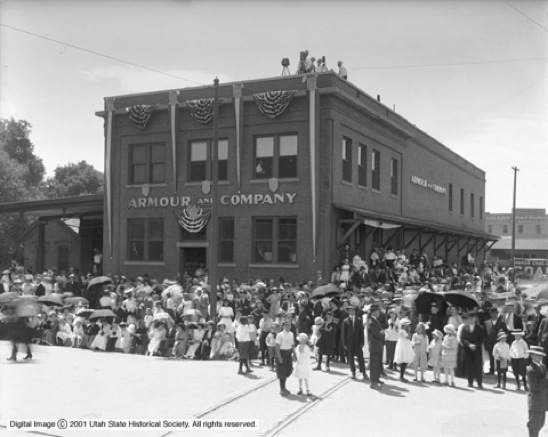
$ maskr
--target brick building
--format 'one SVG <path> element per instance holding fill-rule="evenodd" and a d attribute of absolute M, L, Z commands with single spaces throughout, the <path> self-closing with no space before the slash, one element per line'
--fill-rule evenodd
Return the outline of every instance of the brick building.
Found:
<path fill-rule="evenodd" d="M 207 263 L 207 254 L 212 244 L 218 245 L 218 275 L 241 279 L 282 277 L 291 282 L 328 277 L 339 260 L 339 248 L 347 242 L 362 258 L 368 258 L 373 246 L 392 246 L 409 250 L 417 248 L 456 262 L 468 251 L 482 260 L 487 244 L 497 238 L 485 232 L 485 173 L 349 82 L 328 71 L 314 76 L 288 76 L 219 85 L 218 131 L 219 180 L 216 198 L 212 198 L 213 110 L 214 87 L 189 88 L 105 98 L 105 110 L 96 114 L 105 120 L 106 156 L 103 258 L 104 271 L 164 278 L 185 270 L 190 273 Z M 219 221 L 208 223 L 208 210 L 215 201 Z M 212 226 L 217 226 L 218 240 L 211 242 Z"/>

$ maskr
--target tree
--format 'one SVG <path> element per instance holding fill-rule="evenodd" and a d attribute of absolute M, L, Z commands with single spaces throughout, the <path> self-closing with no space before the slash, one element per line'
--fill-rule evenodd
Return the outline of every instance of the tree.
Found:
<path fill-rule="evenodd" d="M 85 161 L 80 161 L 78 164 L 70 163 L 64 166 L 58 166 L 55 170 L 53 178 L 49 178 L 46 182 L 48 189 L 48 197 L 76 196 L 90 194 L 97 194 L 103 192 L 103 174 Z"/>

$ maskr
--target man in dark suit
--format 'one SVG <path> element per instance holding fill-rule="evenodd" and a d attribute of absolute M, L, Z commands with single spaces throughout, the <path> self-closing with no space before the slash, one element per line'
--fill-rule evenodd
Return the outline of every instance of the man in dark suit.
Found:
<path fill-rule="evenodd" d="M 511 333 L 513 331 L 524 331 L 523 321 L 521 317 L 515 314 L 515 301 L 507 301 L 505 308 L 504 321 L 509 332 L 507 342 L 511 345 L 515 338 Z"/>
<path fill-rule="evenodd" d="M 489 355 L 490 361 L 489 374 L 494 374 L 495 369 L 494 362 L 493 352 L 493 348 L 498 341 L 498 333 L 501 331 L 505 332 L 508 336 L 509 333 L 505 323 L 502 317 L 498 314 L 498 309 L 494 307 L 490 309 L 490 319 L 484 323 L 484 345 Z"/>
<path fill-rule="evenodd" d="M 80 284 L 75 274 L 70 274 L 69 276 L 69 280 L 66 284 L 65 287 L 65 291 L 68 292 L 72 293 L 76 296 L 80 296 L 81 292 Z"/>
<path fill-rule="evenodd" d="M 356 373 L 354 357 L 357 357 L 360 371 L 363 375 L 363 379 L 365 380 L 369 379 L 366 373 L 363 354 L 364 338 L 364 329 L 362 319 L 356 316 L 356 307 L 351 305 L 346 308 L 348 312 L 348 317 L 343 321 L 341 337 L 343 347 L 346 352 L 353 380 L 356 378 Z"/>
<path fill-rule="evenodd" d="M 469 312 L 466 321 L 466 326 L 462 327 L 461 340 L 463 347 L 464 373 L 468 380 L 468 387 L 473 387 L 473 382 L 475 378 L 479 388 L 482 388 L 482 370 L 483 364 L 482 347 L 484 336 L 483 329 L 477 322 L 477 312 Z"/>
<path fill-rule="evenodd" d="M 368 337 L 370 357 L 370 365 L 371 387 L 373 389 L 382 388 L 383 382 L 379 379 L 382 371 L 382 359 L 385 337 L 384 331 L 379 320 L 380 308 L 378 304 L 372 304 L 370 308 L 370 317 L 368 325 Z"/>
<path fill-rule="evenodd" d="M 541 361 L 547 356 L 543 351 L 542 347 L 536 346 L 532 346 L 529 351 L 529 354 L 532 359 L 531 365 L 527 366 L 526 374 L 529 387 L 528 398 L 528 403 L 529 419 L 527 423 L 530 437 L 538 437 L 540 431 L 543 427 L 545 423 L 546 412 L 548 409 L 547 382 L 546 378 L 547 368 Z"/>
<path fill-rule="evenodd" d="M 365 266 L 362 266 L 357 274 L 353 275 L 352 279 L 353 285 L 357 287 L 358 288 L 366 287 L 370 285 L 372 281 L 371 276 L 367 271 Z"/>

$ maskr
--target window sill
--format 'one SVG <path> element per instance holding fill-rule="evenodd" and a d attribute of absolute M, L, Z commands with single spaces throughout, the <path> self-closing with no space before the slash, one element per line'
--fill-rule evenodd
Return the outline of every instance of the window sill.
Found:
<path fill-rule="evenodd" d="M 150 187 L 167 187 L 167 183 L 145 183 L 141 184 L 129 184 L 125 185 L 126 190 L 127 189 L 132 188 L 141 188 L 145 185 L 147 185 Z"/>
<path fill-rule="evenodd" d="M 298 269 L 300 265 L 296 264 L 288 264 L 268 263 L 251 263 L 247 266 L 250 268 L 285 268 Z"/>
<path fill-rule="evenodd" d="M 163 261 L 130 261 L 126 260 L 125 262 L 124 260 L 124 265 L 144 265 L 155 266 L 153 265 L 161 266 L 165 266 L 165 262 Z"/>
<path fill-rule="evenodd" d="M 194 240 L 190 240 L 188 241 L 180 242 L 176 242 L 176 247 L 181 248 L 205 248 L 209 247 L 209 242 L 207 241 Z"/>
<path fill-rule="evenodd" d="M 357 186 L 358 188 L 366 191 L 370 191 L 370 189 L 366 186 L 360 185 L 358 184 Z"/>
<path fill-rule="evenodd" d="M 270 179 L 273 179 L 271 178 L 267 178 L 263 179 L 250 179 L 249 182 L 251 184 L 268 184 Z M 300 182 L 300 179 L 297 177 L 292 177 L 290 178 L 277 178 L 279 183 L 286 182 L 290 183 L 293 182 Z"/>
<path fill-rule="evenodd" d="M 378 195 L 382 194 L 380 190 L 375 189 L 371 189 L 371 192 L 375 194 L 380 194 Z"/>
<path fill-rule="evenodd" d="M 343 185 L 351 187 L 355 186 L 352 184 L 354 183 L 345 180 L 341 180 L 341 185 Z"/>
<path fill-rule="evenodd" d="M 202 186 L 202 181 L 188 181 L 183 184 L 186 186 Z M 219 182 L 218 180 L 218 185 L 229 185 L 229 181 L 225 180 L 220 180 Z"/>
<path fill-rule="evenodd" d="M 236 266 L 236 264 L 234 263 L 220 262 L 216 265 L 219 267 L 226 268 L 235 268 Z"/>
<path fill-rule="evenodd" d="M 391 197 L 395 199 L 399 199 L 399 195 L 395 194 L 390 194 Z"/>

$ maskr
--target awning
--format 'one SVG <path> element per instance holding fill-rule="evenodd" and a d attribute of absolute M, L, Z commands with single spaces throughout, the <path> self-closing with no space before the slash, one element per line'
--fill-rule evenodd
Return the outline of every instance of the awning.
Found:
<path fill-rule="evenodd" d="M 487 241 L 497 241 L 501 237 L 484 232 L 459 228 L 449 227 L 442 224 L 404 217 L 390 214 L 386 214 L 336 203 L 332 203 L 334 207 L 340 209 L 353 212 L 364 220 L 374 220 L 381 223 L 386 223 L 390 225 L 399 225 L 408 228 L 415 228 L 425 230 L 431 232 L 437 232 L 450 235 L 471 237 Z"/>
<path fill-rule="evenodd" d="M 34 216 L 52 218 L 65 218 L 94 215 L 98 215 L 102 218 L 104 207 L 104 194 L 98 194 L 96 195 L 88 195 L 64 197 L 49 199 L 8 203 L 0 204 L 0 215 L 11 215 L 28 213 Z"/>
<path fill-rule="evenodd" d="M 548 250 L 548 239 L 520 239 L 515 239 L 515 249 L 518 250 L 534 251 L 535 250 Z M 491 249 L 494 250 L 511 250 L 512 246 L 512 241 L 511 237 L 502 237 L 499 241 L 494 244 Z"/>

